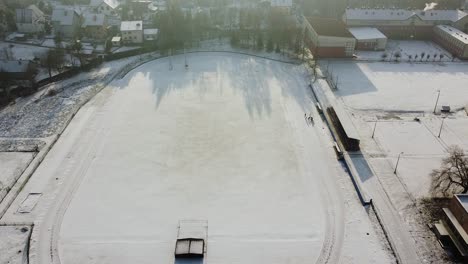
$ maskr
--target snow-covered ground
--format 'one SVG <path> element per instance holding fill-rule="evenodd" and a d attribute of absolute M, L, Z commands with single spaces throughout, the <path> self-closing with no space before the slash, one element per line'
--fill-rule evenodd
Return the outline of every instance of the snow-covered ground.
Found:
<path fill-rule="evenodd" d="M 382 60 L 382 54 L 387 54 L 388 56 L 385 60 L 390 60 L 391 55 L 394 61 L 394 54 L 400 53 L 402 57 L 399 59 L 402 61 L 409 61 L 409 55 L 413 56 L 412 57 L 411 61 L 423 62 L 430 61 L 428 62 L 437 61 L 453 61 L 450 53 L 435 43 L 431 41 L 419 41 L 415 40 L 411 41 L 403 40 L 388 40 L 386 50 L 384 51 L 364 51 L 356 50 L 355 53 L 357 59 L 364 60 Z M 421 61 L 421 54 L 425 52 L 425 57 Z M 429 59 L 426 58 L 427 55 L 431 55 Z M 439 56 L 441 53 L 443 56 L 441 59 Z M 415 59 L 417 54 L 418 59 Z M 437 54 L 436 58 L 433 57 Z"/>
<path fill-rule="evenodd" d="M 465 107 L 468 102 L 468 63 L 429 63 L 425 64 L 376 62 L 370 63 L 365 62 L 331 61 L 321 63 L 325 68 L 328 63 L 328 71 L 338 77 L 338 89 L 336 93 L 344 102 L 347 106 L 354 109 L 369 110 L 398 111 L 417 111 L 432 112 L 440 89 L 440 98 L 437 106 L 448 105 L 454 109 Z"/>
<path fill-rule="evenodd" d="M 330 100 L 334 100 L 346 108 L 352 121 L 360 136 L 361 154 L 355 154 L 352 158 L 353 162 L 359 163 L 360 180 L 365 191 L 383 211 L 388 206 L 397 212 L 407 233 L 411 232 L 411 239 L 421 262 L 428 263 L 446 263 L 443 259 L 444 252 L 437 243 L 435 237 L 422 220 L 417 206 L 419 199 L 428 196 L 431 182 L 430 174 L 432 170 L 440 167 L 441 160 L 448 155 L 447 149 L 452 145 L 458 145 L 468 152 L 468 120 L 467 111 L 462 109 L 468 105 L 468 64 L 460 62 L 411 63 L 405 62 L 356 62 L 335 60 L 321 63 L 323 72 L 330 72 L 338 82 L 338 90 L 332 91 L 324 79 L 319 79 L 314 85 Z M 448 115 L 439 113 L 441 105 L 449 105 L 454 112 Z M 440 90 L 440 95 L 436 114 L 432 113 Z M 378 201 L 381 192 L 385 192 L 384 203 Z M 397 167 L 397 160 L 401 153 L 401 156 Z M 374 127 L 376 132 L 372 138 Z"/>
<path fill-rule="evenodd" d="M 335 157 L 326 127 L 315 113 L 303 67 L 248 56 L 216 53 L 188 54 L 189 70 L 184 69 L 184 55 L 172 57 L 174 69 L 169 71 L 170 60 L 166 58 L 145 64 L 113 83 L 80 110 L 4 217 L 5 221 L 37 221 L 33 237 L 36 263 L 50 263 L 50 253 L 59 254 L 62 263 L 80 263 L 92 261 L 119 263 L 168 263 L 172 261 L 178 221 L 182 219 L 207 219 L 209 224 L 207 261 L 215 263 L 311 263 L 328 261 L 332 263 L 392 263 L 392 258 L 381 242 L 383 238 L 375 231 L 365 210 L 359 203 L 349 179 Z M 29 193 L 42 193 L 39 203 L 29 214 L 17 215 L 16 211 Z M 315 114 L 316 126 L 305 123 L 304 112 Z"/>
<path fill-rule="evenodd" d="M 27 249 L 26 245 L 31 231 L 29 226 L 0 226 L 0 263 L 5 264 L 27 263 L 27 254 Z"/>
<path fill-rule="evenodd" d="M 0 202 L 8 192 L 24 170 L 32 160 L 34 156 L 34 152 L 0 152 Z"/>

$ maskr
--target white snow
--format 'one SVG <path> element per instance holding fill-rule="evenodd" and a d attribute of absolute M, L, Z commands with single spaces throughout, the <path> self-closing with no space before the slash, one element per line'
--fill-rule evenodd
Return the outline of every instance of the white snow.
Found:
<path fill-rule="evenodd" d="M 0 226 L 0 252 L 1 250 L 0 259 L 0 263 L 6 263 L 4 264 L 15 263 L 26 263 L 25 250 L 26 243 L 28 239 L 30 231 L 30 227 L 12 226 Z M 22 230 L 26 232 L 22 232 L 21 228 L 25 228 Z"/>
<path fill-rule="evenodd" d="M 468 100 L 468 64 L 454 63 L 446 63 L 442 64 L 434 63 L 417 64 L 376 62 L 372 63 L 360 63 L 336 61 L 329 63 L 329 71 L 338 77 L 339 86 L 336 94 L 341 97 L 345 104 L 353 109 L 378 110 L 413 111 L 419 111 L 432 112 L 440 89 L 440 95 L 438 105 L 450 105 L 453 109 L 464 107 Z"/>
<path fill-rule="evenodd" d="M 0 152 L 0 201 L 2 200 L 10 188 L 12 188 L 14 184 L 24 170 L 29 164 L 32 160 L 35 154 L 31 152 Z"/>
<path fill-rule="evenodd" d="M 43 58 L 49 49 L 44 47 L 40 47 L 32 45 L 28 45 L 18 44 L 14 43 L 0 42 L 0 59 L 19 60 L 32 60 L 36 58 Z M 11 55 L 11 58 L 7 58 Z M 9 55 L 6 54 L 7 51 Z"/>

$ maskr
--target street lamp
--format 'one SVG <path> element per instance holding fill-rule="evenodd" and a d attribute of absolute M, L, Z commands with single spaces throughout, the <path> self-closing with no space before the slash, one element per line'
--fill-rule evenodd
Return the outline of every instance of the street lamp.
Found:
<path fill-rule="evenodd" d="M 373 139 L 374 137 L 374 136 L 377 124 L 377 120 L 376 119 L 374 126 L 372 136 Z"/>
<path fill-rule="evenodd" d="M 439 132 L 438 137 L 439 138 L 440 138 L 442 129 L 443 127 L 444 121 L 446 117 L 443 117 L 442 120 Z"/>
<path fill-rule="evenodd" d="M 397 170 L 397 169 L 401 155 L 405 153 L 404 152 L 400 152 L 397 159 L 396 165 L 394 170 L 394 174 L 396 174 Z"/>
<path fill-rule="evenodd" d="M 436 101 L 433 112 L 435 115 L 437 106 L 439 100 L 440 94 L 440 90 L 436 90 L 438 91 L 438 95 Z"/>

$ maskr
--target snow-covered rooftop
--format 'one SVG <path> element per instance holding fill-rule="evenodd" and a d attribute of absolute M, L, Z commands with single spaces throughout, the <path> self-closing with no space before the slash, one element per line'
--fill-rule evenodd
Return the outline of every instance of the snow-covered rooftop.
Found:
<path fill-rule="evenodd" d="M 418 16 L 421 20 L 432 21 L 450 21 L 455 22 L 468 15 L 468 14 L 460 10 L 430 10 L 426 11 L 420 10 L 392 9 L 347 9 L 345 12 L 346 19 L 351 20 L 406 20 L 414 16 Z"/>
<path fill-rule="evenodd" d="M 121 24 L 120 30 L 123 31 L 127 31 L 142 30 L 143 28 L 143 23 L 140 19 L 139 21 L 122 21 Z"/>
<path fill-rule="evenodd" d="M 51 20 L 59 22 L 61 26 L 68 26 L 73 25 L 74 17 L 76 15 L 77 15 L 76 11 L 72 8 L 68 8 L 62 7 L 58 9 L 54 9 L 53 11 Z"/>
<path fill-rule="evenodd" d="M 348 29 L 351 34 L 358 40 L 377 39 L 383 39 L 387 38 L 384 34 L 379 31 L 378 29 L 370 27 L 353 27 L 355 28 L 350 28 Z"/>
<path fill-rule="evenodd" d="M 27 72 L 30 61 L 12 60 L 0 60 L 0 72 L 19 73 Z"/>
<path fill-rule="evenodd" d="M 272 7 L 292 7 L 292 0 L 271 0 L 270 2 Z"/>
<path fill-rule="evenodd" d="M 459 40 L 465 44 L 468 44 L 468 34 L 465 33 L 453 27 L 444 25 L 437 25 L 436 27 L 447 33 L 453 37 Z"/>

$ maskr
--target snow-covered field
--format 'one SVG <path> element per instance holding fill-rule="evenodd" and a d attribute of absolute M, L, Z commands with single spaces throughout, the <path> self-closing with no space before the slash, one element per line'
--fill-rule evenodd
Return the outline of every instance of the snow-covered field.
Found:
<path fill-rule="evenodd" d="M 27 263 L 26 246 L 31 230 L 30 226 L 0 226 L 0 263 L 5 264 L 23 263 Z"/>
<path fill-rule="evenodd" d="M 350 263 L 392 263 L 392 258 L 384 248 L 379 234 L 375 231 L 365 210 L 359 203 L 348 177 L 334 155 L 326 128 L 317 115 L 315 127 L 305 122 L 304 113 L 315 113 L 303 67 L 240 55 L 213 53 L 188 54 L 190 69 L 184 69 L 184 55 L 172 57 L 174 69 L 169 71 L 170 60 L 166 58 L 144 64 L 110 85 L 80 110 L 9 210 L 3 220 L 19 221 L 39 217 L 33 236 L 35 257 L 38 263 L 50 263 L 50 251 L 64 263 L 172 263 L 179 219 L 203 219 L 208 221 L 208 249 L 206 261 L 216 263 L 319 263 L 324 261 Z M 28 193 L 42 193 L 41 200 L 30 214 L 17 215 L 15 211 Z M 60 191 L 53 191 L 54 186 L 60 186 Z"/>
<path fill-rule="evenodd" d="M 352 112 L 356 127 L 360 130 L 365 151 L 370 152 L 375 156 L 379 153 L 385 155 L 386 162 L 382 162 L 381 157 L 372 158 L 379 168 L 383 164 L 390 168 L 394 167 L 399 153 L 403 152 L 401 160 L 398 166 L 398 176 L 408 192 L 417 199 L 429 195 L 430 179 L 429 175 L 432 170 L 438 168 L 443 157 L 447 156 L 447 150 L 452 145 L 457 145 L 468 151 L 468 118 L 464 110 L 450 115 L 445 119 L 440 138 L 438 136 L 444 115 L 432 115 L 439 91 L 440 97 L 438 102 L 437 113 L 442 105 L 449 105 L 455 111 L 468 106 L 468 63 L 433 63 L 417 64 L 413 63 L 363 62 L 342 62 L 336 61 L 330 63 L 328 67 L 330 72 L 339 77 L 339 87 L 335 94 Z M 379 120 L 377 125 L 374 139 L 370 138 L 374 127 L 374 120 Z M 415 116 L 419 118 L 421 122 L 414 121 Z M 378 148 L 372 147 L 374 143 L 378 143 Z"/>
<path fill-rule="evenodd" d="M 423 64 L 376 62 L 372 63 L 339 61 L 331 61 L 328 66 L 329 72 L 338 77 L 338 89 L 336 93 L 348 107 L 355 109 L 394 111 L 417 111 L 432 112 L 440 89 L 440 97 L 438 106 L 449 105 L 454 109 L 466 106 L 468 102 L 468 63 L 431 63 Z"/>

